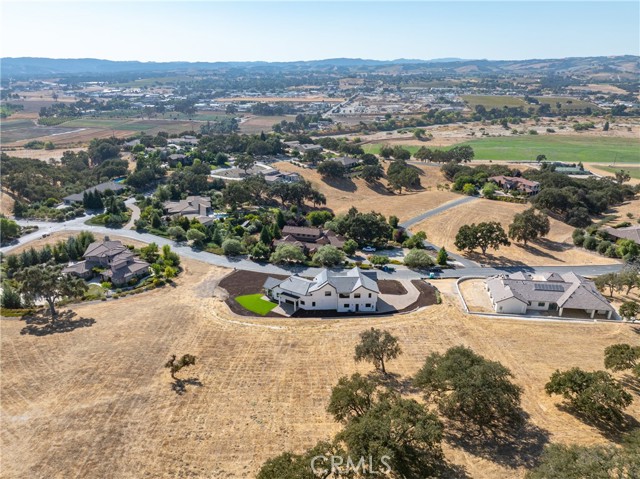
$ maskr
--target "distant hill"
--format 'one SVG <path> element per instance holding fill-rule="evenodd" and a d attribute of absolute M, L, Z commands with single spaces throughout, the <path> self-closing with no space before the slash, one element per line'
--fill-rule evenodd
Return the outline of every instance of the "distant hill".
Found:
<path fill-rule="evenodd" d="M 509 73 L 518 74 L 558 74 L 571 73 L 576 74 L 617 73 L 625 75 L 640 73 L 640 57 L 629 55 L 624 56 L 567 58 L 559 59 L 502 60 L 473 60 L 454 58 L 444 58 L 429 60 L 408 59 L 380 60 L 341 58 L 308 61 L 278 62 L 162 62 L 116 61 L 86 58 L 82 59 L 60 59 L 23 57 L 19 58 L 0 58 L 2 78 L 44 77 L 55 75 L 63 75 L 168 72 L 222 70 L 237 68 L 272 70 L 277 69 L 303 71 L 345 69 L 353 71 L 374 69 L 391 66 L 410 69 L 444 73 L 448 72 L 457 73 L 471 72 L 475 74 Z"/>

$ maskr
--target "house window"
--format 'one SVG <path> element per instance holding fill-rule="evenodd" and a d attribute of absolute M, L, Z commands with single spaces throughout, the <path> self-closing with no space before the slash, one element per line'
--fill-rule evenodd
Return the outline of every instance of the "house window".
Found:
<path fill-rule="evenodd" d="M 354 296 L 354 298 L 360 298 L 361 296 L 361 294 L 359 293 L 355 293 Z"/>
<path fill-rule="evenodd" d="M 538 307 L 543 307 L 547 304 L 545 302 L 538 302 Z"/>
<path fill-rule="evenodd" d="M 370 299 L 372 297 L 372 293 L 369 293 L 368 296 Z"/>
<path fill-rule="evenodd" d="M 346 302 L 343 306 L 345 307 L 343 308 L 350 308 L 350 305 L 347 303 Z"/>
<path fill-rule="evenodd" d="M 303 305 L 305 305 L 305 301 L 301 301 L 299 302 Z"/>
<path fill-rule="evenodd" d="M 366 308 L 370 308 L 371 306 L 370 302 L 369 304 L 368 302 L 365 306 Z"/>
<path fill-rule="evenodd" d="M 327 296 L 331 296 L 331 291 L 325 291 L 324 295 Z"/>
<path fill-rule="evenodd" d="M 315 307 L 316 306 L 316 302 L 312 302 L 312 307 Z"/>
<path fill-rule="evenodd" d="M 347 294 L 340 293 L 339 296 L 339 298 L 346 299 L 350 298 L 350 296 L 351 295 Z"/>

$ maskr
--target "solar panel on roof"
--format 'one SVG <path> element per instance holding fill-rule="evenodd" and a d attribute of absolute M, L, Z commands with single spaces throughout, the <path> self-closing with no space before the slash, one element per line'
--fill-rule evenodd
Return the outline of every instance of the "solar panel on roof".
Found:
<path fill-rule="evenodd" d="M 537 283 L 534 285 L 534 289 L 538 291 L 555 291 L 560 292 L 564 291 L 564 286 L 560 284 L 541 283 Z"/>

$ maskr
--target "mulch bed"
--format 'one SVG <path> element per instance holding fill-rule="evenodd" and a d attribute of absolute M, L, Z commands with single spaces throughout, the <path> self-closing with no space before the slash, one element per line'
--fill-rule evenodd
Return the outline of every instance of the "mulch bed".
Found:
<path fill-rule="evenodd" d="M 225 277 L 218 285 L 227 291 L 229 296 L 225 302 L 233 312 L 239 315 L 255 317 L 255 313 L 247 310 L 234 299 L 238 296 L 260 293 L 264 283 L 269 276 L 279 279 L 286 279 L 288 276 L 261 273 L 242 270 L 238 270 Z M 408 312 L 424 306 L 429 306 L 437 303 L 436 288 L 423 280 L 412 280 L 412 284 L 420 291 L 418 300 L 409 306 L 397 312 Z M 335 317 L 372 316 L 380 313 L 345 314 L 334 311 L 311 311 L 299 310 L 291 317 L 310 318 L 328 318 Z M 407 292 L 402 284 L 395 280 L 381 280 L 377 282 L 382 294 L 406 294 Z M 283 316 L 270 312 L 263 317 L 272 317 L 281 318 Z"/>
<path fill-rule="evenodd" d="M 421 280 L 412 280 L 411 283 L 417 288 L 420 293 L 418 300 L 409 306 L 397 312 L 405 312 L 414 310 L 418 308 L 432 305 L 437 304 L 436 288 L 431 284 Z"/>
<path fill-rule="evenodd" d="M 381 294 L 398 295 L 402 295 L 407 294 L 407 291 L 403 285 L 399 281 L 395 280 L 378 280 L 378 286 Z"/>
<path fill-rule="evenodd" d="M 227 291 L 229 296 L 225 302 L 233 312 L 239 315 L 256 317 L 256 313 L 247 310 L 235 300 L 236 297 L 251 294 L 255 294 L 263 292 L 263 285 L 267 278 L 271 276 L 277 279 L 286 279 L 288 276 L 278 275 L 273 275 L 262 273 L 241 270 L 237 270 L 224 278 L 218 285 Z M 268 312 L 264 317 L 273 317 L 282 318 L 282 316 L 272 312 Z"/>

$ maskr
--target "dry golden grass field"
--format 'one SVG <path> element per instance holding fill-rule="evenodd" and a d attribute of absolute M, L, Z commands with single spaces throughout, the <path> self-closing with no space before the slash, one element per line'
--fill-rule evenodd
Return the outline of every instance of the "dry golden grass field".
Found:
<path fill-rule="evenodd" d="M 557 408 L 557 399 L 545 396 L 543 386 L 554 369 L 576 367 L 601 370 L 603 348 L 617 342 L 638 342 L 638 335 L 629 325 L 552 323 L 481 319 L 462 314 L 456 300 L 445 295 L 444 303 L 416 313 L 386 317 L 333 320 L 282 320 L 233 317 L 219 297 L 213 297 L 216 283 L 226 270 L 187 260 L 176 286 L 114 301 L 72 306 L 77 318 L 94 319 L 95 323 L 69 331 L 40 336 L 20 333 L 25 324 L 16 318 L 0 320 L 2 386 L 1 445 L 3 478 L 237 478 L 252 478 L 264 460 L 285 450 L 301 450 L 333 435 L 340 428 L 325 411 L 330 391 L 339 378 L 355 371 L 370 372 L 369 365 L 355 365 L 352 358 L 359 332 L 373 325 L 386 329 L 399 338 L 404 353 L 387 367 L 404 378 L 414 374 L 429 353 L 464 344 L 490 359 L 500 361 L 514 372 L 514 381 L 524 388 L 523 407 L 530 416 L 530 429 L 537 432 L 521 439 L 537 451 L 544 441 L 590 444 L 606 441 L 600 432 Z M 445 456 L 472 478 L 521 478 L 530 457 L 513 451 L 471 450 L 446 442 Z M 197 378 L 202 386 L 190 385 L 182 396 L 172 391 L 168 372 L 163 366 L 170 354 L 196 354 L 198 365 L 180 373 L 182 378 Z M 638 418 L 640 412 L 640 397 L 626 412 Z"/>
<path fill-rule="evenodd" d="M 499 250 L 489 250 L 486 256 L 476 254 L 466 255 L 486 264 L 556 266 L 586 264 L 610 264 L 618 261 L 573 246 L 571 236 L 574 228 L 550 217 L 551 230 L 548 236 L 536 242 L 530 242 L 526 247 L 513 243 L 508 247 L 501 246 Z M 456 233 L 462 225 L 487 221 L 499 221 L 507 232 L 515 214 L 523 211 L 531 206 L 481 199 L 455 207 L 429 218 L 413 227 L 413 231 L 424 230 L 427 234 L 428 240 L 438 246 L 444 246 L 449 251 L 460 253 L 454 245 Z M 640 208 L 640 200 L 635 200 L 629 207 Z M 626 209 L 627 205 L 620 206 Z"/>
<path fill-rule="evenodd" d="M 449 201 L 459 198 L 457 194 L 444 190 L 437 190 L 437 185 L 447 183 L 438 167 L 422 166 L 415 166 L 422 172 L 421 181 L 423 189 L 416 191 L 405 191 L 401 194 L 392 194 L 386 190 L 386 181 L 383 179 L 378 187 L 372 187 L 361 179 L 324 180 L 315 170 L 301 168 L 295 165 L 285 162 L 279 162 L 273 166 L 282 171 L 297 172 L 313 183 L 327 198 L 327 207 L 332 209 L 336 213 L 346 213 L 353 205 L 360 211 L 367 212 L 374 210 L 387 216 L 396 215 L 402 222 Z M 383 165 L 386 171 L 387 165 L 385 161 Z"/>

